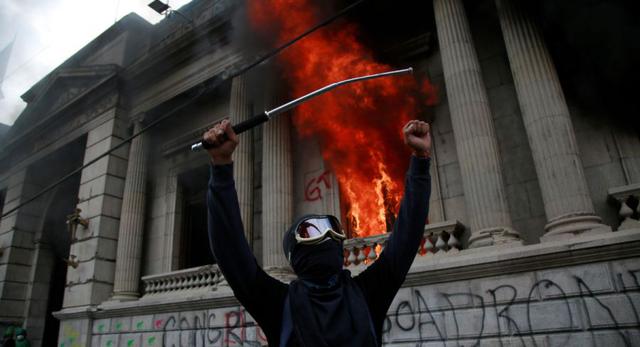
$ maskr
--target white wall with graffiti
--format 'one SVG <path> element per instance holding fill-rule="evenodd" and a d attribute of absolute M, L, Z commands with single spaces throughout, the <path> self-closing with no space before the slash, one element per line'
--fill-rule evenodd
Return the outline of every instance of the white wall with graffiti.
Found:
<path fill-rule="evenodd" d="M 538 255 L 531 264 L 537 264 L 538 270 L 513 272 L 514 268 L 523 265 L 518 263 L 500 265 L 504 273 L 485 277 L 475 277 L 464 269 L 450 270 L 450 278 L 461 278 L 439 282 L 435 271 L 429 284 L 411 285 L 417 281 L 429 282 L 427 273 L 411 272 L 407 280 L 410 285 L 402 288 L 391 305 L 384 325 L 383 344 L 389 346 L 634 346 L 640 345 L 640 258 L 621 255 L 624 259 L 583 263 L 574 261 L 576 256 L 565 258 L 568 263 L 574 262 L 578 264 L 559 267 L 545 266 L 543 261 L 556 262 L 547 255 Z M 192 307 L 198 300 L 175 301 L 171 304 L 146 306 L 144 298 L 131 306 L 141 314 L 100 318 L 117 312 L 107 307 L 102 307 L 93 313 L 94 319 L 63 320 L 59 347 L 89 346 L 263 346 L 267 344 L 266 338 L 251 316 L 241 307 L 229 300 L 220 307 L 181 311 L 179 307 Z M 444 260 L 434 259 L 413 266 L 415 271 L 426 265 L 433 267 Z M 153 313 L 153 310 L 175 307 L 175 312 Z M 228 288 L 221 288 L 217 296 L 231 295 Z M 485 273 L 493 273 L 488 267 Z"/>

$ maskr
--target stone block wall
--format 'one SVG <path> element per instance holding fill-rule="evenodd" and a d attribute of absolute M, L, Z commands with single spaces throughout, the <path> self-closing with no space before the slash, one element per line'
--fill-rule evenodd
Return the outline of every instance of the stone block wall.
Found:
<path fill-rule="evenodd" d="M 550 269 L 405 288 L 401 289 L 391 306 L 384 327 L 384 344 L 390 346 L 496 345 L 519 346 L 634 346 L 640 343 L 639 315 L 640 309 L 640 258 L 621 260 Z"/>
<path fill-rule="evenodd" d="M 76 234 L 77 242 L 72 243 L 69 254 L 77 256 L 78 268 L 68 268 L 63 307 L 74 307 L 100 303 L 108 298 L 112 291 L 121 204 L 127 165 L 128 151 L 129 146 L 126 145 L 82 170 L 77 207 L 82 210 L 81 216 L 89 221 L 88 228 L 79 227 Z M 112 116 L 102 124 L 88 132 L 84 160 L 85 164 L 98 157 L 118 144 L 128 136 L 128 122 L 120 117 L 116 108 L 108 111 Z"/>
<path fill-rule="evenodd" d="M 109 347 L 124 346 L 258 346 L 266 345 L 266 337 L 254 320 L 240 305 L 222 308 L 206 309 L 193 311 L 161 313 L 127 317 L 98 319 L 94 321 L 91 336 L 91 346 Z M 62 331 L 63 335 L 59 345 L 67 347 L 72 346 L 76 336 L 83 333 L 74 327 L 74 322 L 64 322 Z"/>
<path fill-rule="evenodd" d="M 563 243 L 525 246 L 511 253 L 498 249 L 489 252 L 469 251 L 455 255 L 416 260 L 404 286 L 393 300 L 383 326 L 383 346 L 390 346 L 614 346 L 636 346 L 640 344 L 640 259 L 633 250 L 638 250 L 638 230 L 604 238 L 583 239 L 581 244 Z M 228 287 L 223 286 L 212 292 L 194 294 L 192 301 L 187 294 L 118 304 L 122 306 L 100 306 L 93 319 L 63 319 L 59 345 L 69 347 L 88 343 L 92 346 L 265 346 L 266 338 L 251 316 L 235 302 Z M 592 253 L 594 257 L 602 260 L 589 262 L 583 255 Z"/>
<path fill-rule="evenodd" d="M 29 277 L 33 260 L 33 253 L 35 249 L 35 232 L 41 222 L 43 206 L 42 199 L 25 206 L 0 220 L 0 247 L 2 251 L 0 258 L 0 321 L 7 322 L 20 322 L 24 317 L 24 310 L 27 300 L 26 294 L 30 279 Z M 6 186 L 5 201 L 2 214 L 14 208 L 31 196 L 39 191 L 42 187 L 34 181 L 28 170 L 20 170 L 9 177 Z"/>

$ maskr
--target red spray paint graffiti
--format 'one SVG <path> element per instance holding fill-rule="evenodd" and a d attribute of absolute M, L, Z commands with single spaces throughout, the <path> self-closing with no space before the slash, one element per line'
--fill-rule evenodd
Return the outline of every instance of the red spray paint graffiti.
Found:
<path fill-rule="evenodd" d="M 305 196 L 305 201 L 309 201 L 311 202 L 323 199 L 322 190 L 323 185 L 325 189 L 332 189 L 330 175 L 331 174 L 330 170 L 326 170 L 318 176 L 310 178 L 305 184 L 305 188 L 304 192 Z"/>

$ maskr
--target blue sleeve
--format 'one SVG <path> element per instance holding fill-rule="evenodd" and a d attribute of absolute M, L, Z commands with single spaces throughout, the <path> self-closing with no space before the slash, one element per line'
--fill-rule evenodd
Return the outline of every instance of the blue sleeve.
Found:
<path fill-rule="evenodd" d="M 368 302 L 386 312 L 386 304 L 390 305 L 393 298 L 403 282 L 418 251 L 424 231 L 424 227 L 427 220 L 431 187 L 431 183 L 429 171 L 430 159 L 412 156 L 409 169 L 405 181 L 405 188 L 403 197 L 396 222 L 385 248 L 375 262 L 359 275 L 354 278 L 360 286 Z"/>

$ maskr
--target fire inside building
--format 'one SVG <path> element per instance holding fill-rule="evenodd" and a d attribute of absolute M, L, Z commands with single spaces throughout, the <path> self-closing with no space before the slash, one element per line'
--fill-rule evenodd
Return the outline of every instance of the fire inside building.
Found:
<path fill-rule="evenodd" d="M 413 75 L 392 76 L 338 87 L 240 135 L 240 144 L 234 156 L 234 174 L 245 234 L 258 264 L 275 277 L 287 282 L 294 277 L 282 249 L 282 235 L 298 216 L 310 213 L 338 215 L 349 238 L 344 243 L 345 267 L 355 275 L 374 263 L 386 244 L 397 215 L 410 155 L 402 141 L 401 128 L 410 118 L 431 122 L 432 138 L 430 210 L 421 245 L 404 285 L 390 306 L 383 328 L 383 346 L 640 346 L 640 131 L 633 78 L 639 56 L 635 5 L 619 1 L 433 0 L 413 4 L 390 1 L 262 1 L 194 0 L 176 11 L 161 5 L 158 11 L 171 14 L 154 26 L 135 14 L 125 16 L 24 93 L 26 109 L 0 139 L 0 329 L 13 325 L 26 328 L 33 346 L 267 346 L 265 334 L 234 296 L 208 246 L 206 197 L 211 159 L 204 153 L 190 151 L 189 146 L 214 124 L 228 117 L 236 124 L 332 82 L 412 66 Z M 273 51 L 318 24 L 322 25 L 277 53 Z"/>

